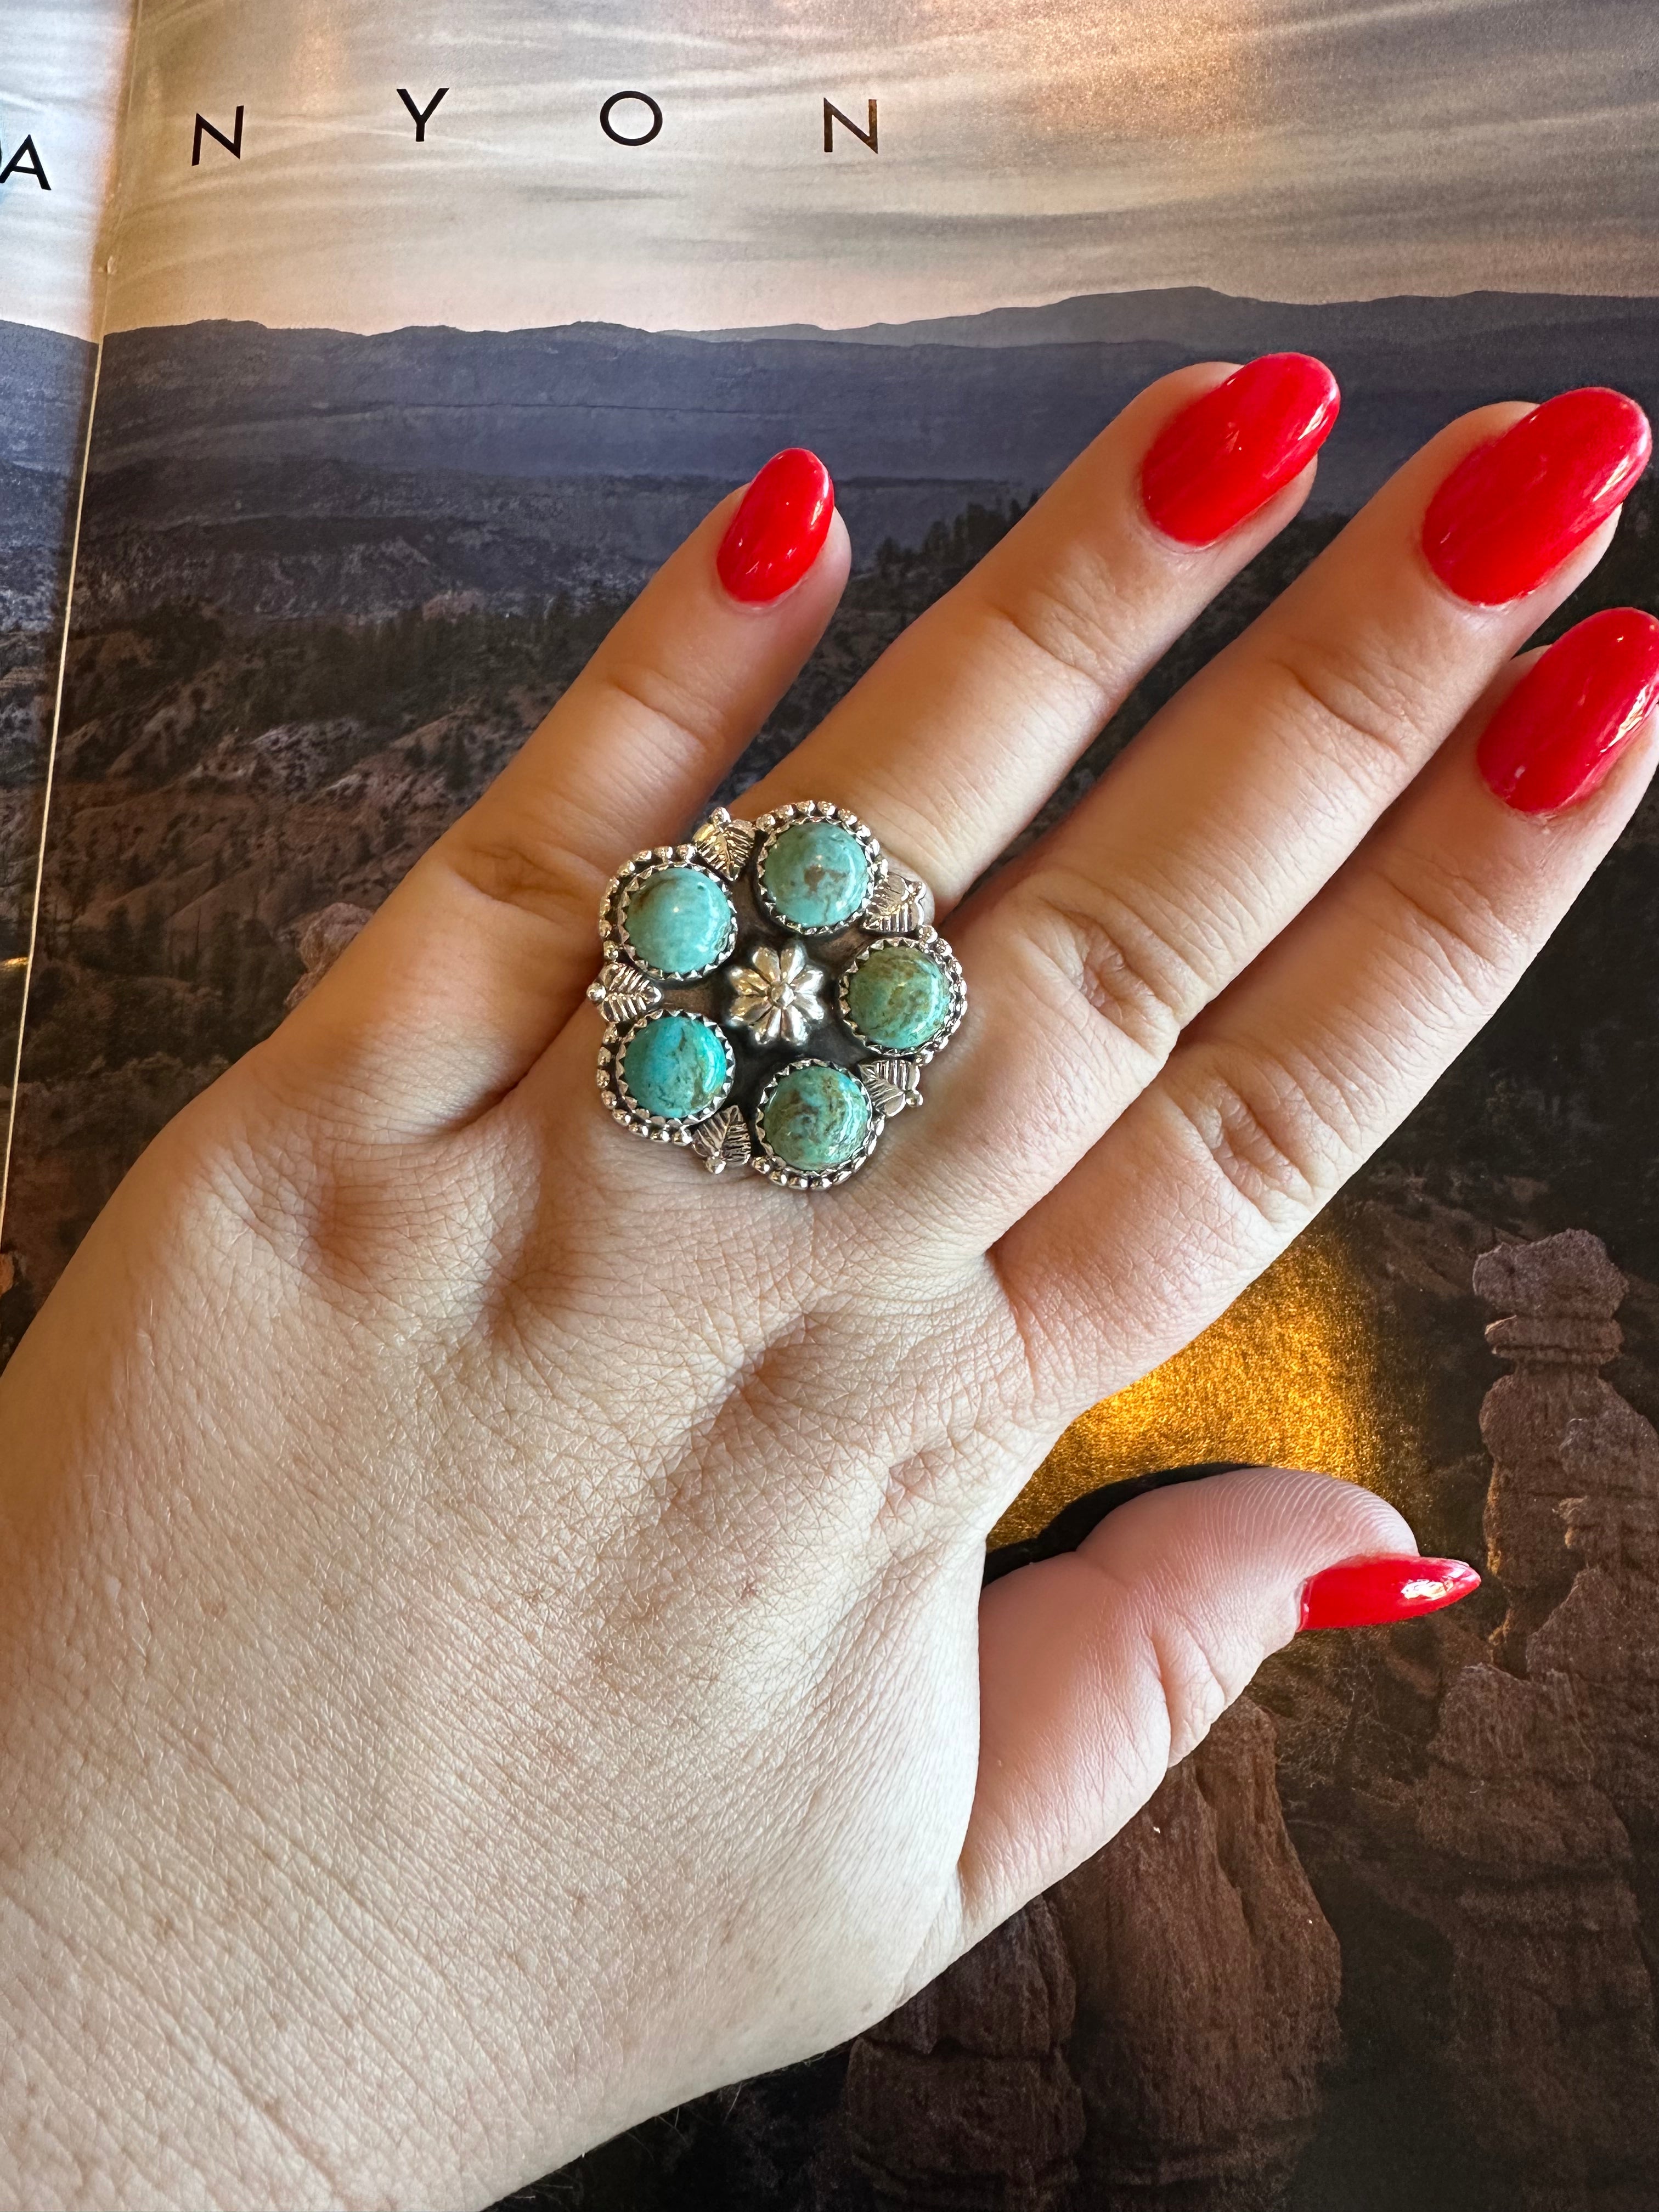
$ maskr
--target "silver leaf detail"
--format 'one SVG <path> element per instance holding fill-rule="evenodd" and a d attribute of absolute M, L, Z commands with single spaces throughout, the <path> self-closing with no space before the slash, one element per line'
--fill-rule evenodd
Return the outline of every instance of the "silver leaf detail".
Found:
<path fill-rule="evenodd" d="M 697 1125 L 690 1133 L 690 1143 L 712 1173 L 720 1174 L 727 1165 L 740 1166 L 750 1161 L 752 1148 L 749 1131 L 739 1107 L 729 1106 Z"/>
<path fill-rule="evenodd" d="M 883 876 L 872 892 L 861 918 L 866 928 L 884 935 L 912 934 L 923 927 L 931 918 L 931 902 L 927 888 L 921 881 L 889 861 Z"/>
<path fill-rule="evenodd" d="M 599 1007 L 607 1025 L 622 1027 L 635 1020 L 660 1002 L 662 994 L 657 984 L 626 962 L 606 960 L 598 980 L 589 987 L 586 996 Z"/>
<path fill-rule="evenodd" d="M 726 879 L 736 879 L 746 865 L 757 837 L 753 824 L 733 819 L 724 808 L 720 808 L 695 831 L 692 842 L 699 853 Z"/>
<path fill-rule="evenodd" d="M 920 1070 L 912 1061 L 890 1058 L 860 1064 L 857 1072 L 878 1113 L 888 1119 L 911 1106 L 919 1106 L 923 1103 L 920 1085 Z"/>

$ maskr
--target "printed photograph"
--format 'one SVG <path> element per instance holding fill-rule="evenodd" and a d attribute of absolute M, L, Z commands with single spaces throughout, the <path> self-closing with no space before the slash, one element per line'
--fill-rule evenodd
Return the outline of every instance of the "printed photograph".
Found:
<path fill-rule="evenodd" d="M 93 339 L 100 309 L 96 254 L 111 184 L 117 112 L 124 87 L 129 11 L 116 0 L 7 0 L 0 15 L 0 1133 L 9 1119 L 36 890 L 46 789 L 96 352 Z"/>
<path fill-rule="evenodd" d="M 941 0 L 640 0 L 626 10 L 287 0 L 252 11 L 151 0 L 140 21 L 118 175 L 50 306 L 0 321 L 0 1003 L 13 1033 L 33 949 L 0 1248 L 0 1358 L 10 1350 L 130 1163 L 175 1111 L 284 1018 L 428 844 L 508 761 L 658 564 L 714 503 L 783 446 L 810 445 L 829 465 L 855 550 L 852 581 L 823 645 L 720 794 L 730 805 L 991 545 L 1134 392 L 1177 365 L 1296 348 L 1330 363 L 1344 402 L 1309 506 L 1139 685 L 1036 825 L 1062 815 L 1185 679 L 1249 623 L 1426 436 L 1470 406 L 1607 384 L 1659 412 L 1659 35 L 1644 0 L 1422 0 L 1422 5 Z M 1285 1651 L 1115 1841 L 883 2025 L 842 2049 L 652 2122 L 513 2201 L 550 2207 L 998 2212 L 1644 2212 L 1659 2199 L 1659 802 L 1650 798 L 1504 1012 L 1310 1232 L 1194 1346 L 1073 1427 L 994 1535 L 990 1573 L 1061 1539 L 1066 1509 L 1109 1481 L 1210 1461 L 1321 1467 L 1378 1488 L 1411 1518 L 1424 1552 L 1475 1560 L 1485 1587 L 1453 1613 Z M 1612 552 L 1543 636 L 1604 605 L 1659 609 L 1659 495 L 1631 499 Z M 3 86 L 0 155 L 32 125 Z M 81 453 L 95 361 L 99 377 L 80 524 Z M 0 188 L 0 250 L 20 192 Z"/>

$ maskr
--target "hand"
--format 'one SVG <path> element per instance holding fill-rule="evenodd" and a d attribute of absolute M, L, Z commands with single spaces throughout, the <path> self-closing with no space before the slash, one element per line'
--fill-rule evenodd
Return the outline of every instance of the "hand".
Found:
<path fill-rule="evenodd" d="M 741 811 L 817 796 L 848 806 L 934 885 L 969 982 L 969 1021 L 862 1174 L 812 1198 L 629 1139 L 595 1097 L 594 915 L 604 882 L 633 850 L 683 833 L 821 634 L 848 573 L 848 541 L 789 464 L 722 505 L 664 569 L 495 787 L 436 844 L 296 1013 L 167 1129 L 118 1191 L 0 1380 L 6 1463 L 0 1826 L 0 2198 L 32 2206 L 481 2204 L 654 2110 L 843 2039 L 883 2014 L 1121 1826 L 1297 1625 L 1303 1586 L 1336 1561 L 1413 1552 L 1408 1528 L 1378 1498 L 1311 1474 L 1247 1472 L 1137 1499 L 1073 1554 L 981 1586 L 985 1536 L 1067 1420 L 1188 1342 L 1276 1255 L 1427 1089 L 1510 988 L 1629 817 L 1651 767 L 1656 624 L 1626 616 L 1522 675 L 1509 657 L 1599 558 L 1646 449 L 1640 415 L 1610 397 L 1472 415 L 1427 446 L 1254 628 L 1182 691 L 1060 826 L 965 898 L 1149 665 L 1299 507 L 1329 406 L 1308 365 L 1182 371 L 1140 396 L 963 585 L 916 625 Z"/>

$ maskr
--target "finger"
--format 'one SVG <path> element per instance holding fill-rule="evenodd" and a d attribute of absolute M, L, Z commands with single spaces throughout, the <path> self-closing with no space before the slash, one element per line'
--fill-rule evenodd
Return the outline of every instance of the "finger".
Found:
<path fill-rule="evenodd" d="M 941 1091 L 944 1107 L 931 1152 L 964 1236 L 989 1242 L 1066 1172 L 1155 1075 L 1186 1025 L 1291 922 L 1409 783 L 1511 654 L 1594 563 L 1607 542 L 1605 471 L 1589 504 L 1582 499 L 1585 433 L 1577 394 L 1535 410 L 1497 407 L 1462 419 L 1412 459 L 1302 578 L 1158 714 L 1102 782 L 951 933 L 969 975 L 976 1024 Z M 1520 599 L 1487 606 L 1448 589 L 1423 552 L 1425 528 L 1472 456 L 1502 453 L 1513 438 L 1546 453 L 1577 532 L 1577 550 Z M 1613 427 L 1623 439 L 1622 489 L 1645 464 L 1650 436 L 1640 409 L 1613 394 L 1596 394 L 1591 427 L 1599 446 Z M 1518 531 L 1531 483 L 1509 497 L 1508 520 Z M 1551 514 L 1551 555 L 1574 536 Z M 1489 534 L 1493 517 L 1478 510 L 1469 528 Z"/>
<path fill-rule="evenodd" d="M 959 1870 L 968 1944 L 1099 1849 L 1130 1818 L 1247 1686 L 1262 1661 L 1296 1633 L 1304 1586 L 1335 1563 L 1364 1559 L 1399 1561 L 1386 1618 L 1426 1609 L 1438 1586 L 1466 1590 L 1474 1580 L 1436 1574 L 1446 1563 L 1419 1563 L 1410 1527 L 1374 1493 L 1324 1475 L 1256 1468 L 1151 1494 L 1114 1512 L 1074 1553 L 1020 1569 L 990 1584 L 980 1602 L 981 1753 L 977 1790 Z"/>
<path fill-rule="evenodd" d="M 963 582 L 904 633 L 817 731 L 743 801 L 748 816 L 803 797 L 828 799 L 860 814 L 898 860 L 921 871 L 946 909 L 1036 811 L 1127 694 L 1223 586 L 1293 517 L 1312 483 L 1312 459 L 1336 418 L 1336 384 L 1323 365 L 1295 355 L 1269 356 L 1234 372 L 1216 363 L 1180 371 L 1140 393 Z"/>
<path fill-rule="evenodd" d="M 1632 815 L 1659 753 L 1652 709 L 1659 691 L 1659 622 L 1625 609 L 1590 620 L 1503 680 L 1315 904 L 1189 1030 L 1158 1078 L 1081 1164 L 999 1246 L 1000 1275 L 1035 1343 L 1086 1402 L 1149 1369 L 1206 1325 L 1287 1243 L 1429 1090 L 1511 989 Z M 1522 811 L 1567 797 L 1565 811 Z"/>
<path fill-rule="evenodd" d="M 650 583 L 503 774 L 433 847 L 280 1033 L 284 1051 L 339 1082 L 373 1089 L 380 1126 L 444 1124 L 466 1116 L 514 1084 L 576 1005 L 594 969 L 597 911 L 606 879 L 633 850 L 677 836 L 771 710 L 821 635 L 844 586 L 850 553 L 826 473 L 811 456 L 784 454 L 717 507 Z"/>

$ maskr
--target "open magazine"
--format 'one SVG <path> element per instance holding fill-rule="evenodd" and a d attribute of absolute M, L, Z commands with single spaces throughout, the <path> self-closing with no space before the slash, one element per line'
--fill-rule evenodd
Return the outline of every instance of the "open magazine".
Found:
<path fill-rule="evenodd" d="M 1178 363 L 1298 347 L 1333 365 L 1346 400 L 1309 507 L 1141 685 L 1054 803 L 1068 805 L 1164 696 L 1251 617 L 1425 436 L 1474 404 L 1613 383 L 1659 412 L 1659 70 L 1644 0 L 1360 7 L 1322 0 L 641 0 L 604 14 L 569 0 L 0 0 L 0 1358 L 13 1345 L 128 1164 L 173 1112 L 263 1034 L 520 743 L 654 566 L 720 496 L 787 443 L 825 457 L 854 538 L 855 574 L 824 644 L 720 796 L 732 800 L 984 550 L 1134 391 Z M 1199 1344 L 1071 1431 L 994 1540 L 1030 1541 L 1071 1501 L 1116 1477 L 1218 1458 L 1325 1467 L 1386 1491 L 1431 1552 L 1489 1560 L 1487 1589 L 1455 1614 L 1285 1654 L 1124 1836 L 898 2018 L 849 2048 L 642 2131 L 544 2185 L 547 2203 L 768 2206 L 1637 2208 L 1659 2193 L 1659 812 L 1651 799 L 1512 1004 L 1317 1227 Z M 1610 556 L 1553 628 L 1603 604 L 1659 607 L 1659 501 L 1641 489 Z"/>

